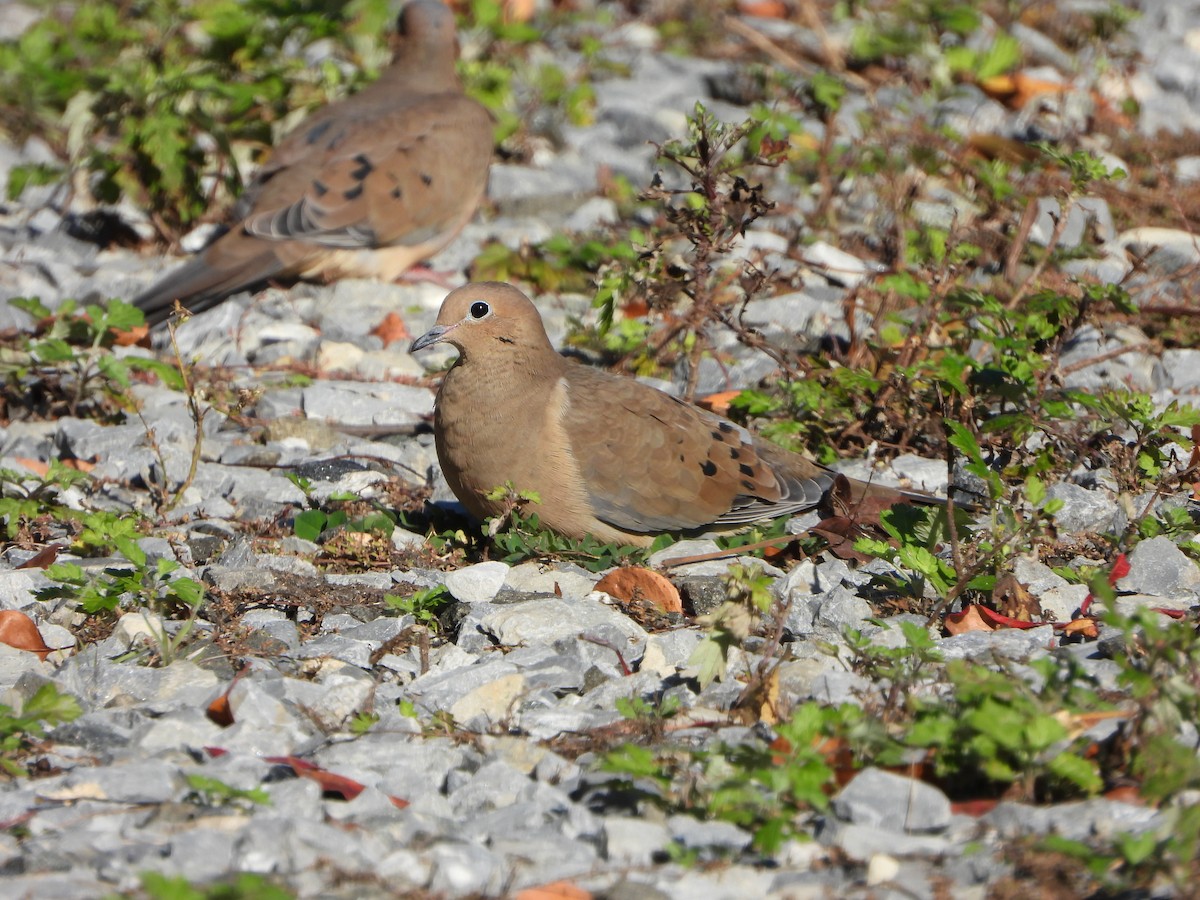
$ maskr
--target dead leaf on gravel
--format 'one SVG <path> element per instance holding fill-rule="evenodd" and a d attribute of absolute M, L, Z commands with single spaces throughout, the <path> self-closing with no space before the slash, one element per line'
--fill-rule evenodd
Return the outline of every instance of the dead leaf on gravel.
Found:
<path fill-rule="evenodd" d="M 411 339 L 411 335 L 404 321 L 395 311 L 388 313 L 384 318 L 370 333 L 381 338 L 385 347 L 389 346 L 398 341 L 407 341 Z"/>
<path fill-rule="evenodd" d="M 995 627 L 984 619 L 980 613 L 978 605 L 972 605 L 957 613 L 945 616 L 944 625 L 947 632 L 952 635 L 962 634 L 971 631 L 983 631 L 987 632 L 994 631 Z"/>
<path fill-rule="evenodd" d="M 54 649 L 45 644 L 35 622 L 27 614 L 14 610 L 0 611 L 0 642 L 20 650 L 35 653 L 43 662 Z"/>
<path fill-rule="evenodd" d="M 516 893 L 515 900 L 590 900 L 593 896 L 589 891 L 564 881 L 559 881 L 540 886 L 525 889 Z"/>
<path fill-rule="evenodd" d="M 595 585 L 595 590 L 603 592 L 625 603 L 630 603 L 640 600 L 648 600 L 665 612 L 682 613 L 683 609 L 679 591 L 666 577 L 649 569 L 634 567 L 624 567 L 609 573 Z"/>
<path fill-rule="evenodd" d="M 45 569 L 54 564 L 61 549 L 63 548 L 57 545 L 52 544 L 45 547 L 40 551 L 16 567 L 19 569 Z"/>

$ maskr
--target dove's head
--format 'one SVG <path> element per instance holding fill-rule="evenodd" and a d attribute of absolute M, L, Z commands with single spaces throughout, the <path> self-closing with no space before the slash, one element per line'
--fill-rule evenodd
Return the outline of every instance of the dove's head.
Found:
<path fill-rule="evenodd" d="M 468 284 L 453 291 L 443 301 L 435 326 L 414 341 L 410 348 L 411 353 L 440 342 L 446 342 L 457 348 L 464 358 L 471 356 L 485 357 L 495 354 L 526 357 L 548 353 L 557 360 L 558 356 L 550 343 L 539 313 L 531 300 L 516 287 L 500 282 L 481 282 Z"/>
<path fill-rule="evenodd" d="M 448 65 L 451 69 L 458 54 L 457 33 L 454 15 L 442 0 L 410 0 L 402 9 L 397 17 L 395 34 L 391 39 L 391 48 L 397 64 L 404 70 L 427 71 L 431 66 L 440 79 L 446 77 L 445 69 Z"/>

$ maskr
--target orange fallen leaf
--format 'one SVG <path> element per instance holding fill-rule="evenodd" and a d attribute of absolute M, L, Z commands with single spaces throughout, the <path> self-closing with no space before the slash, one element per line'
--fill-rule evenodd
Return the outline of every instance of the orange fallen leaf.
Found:
<path fill-rule="evenodd" d="M 947 632 L 952 635 L 960 634 L 972 631 L 983 631 L 988 632 L 996 630 L 994 625 L 990 624 L 981 614 L 979 605 L 972 605 L 967 607 L 960 612 L 947 615 L 943 621 Z"/>
<path fill-rule="evenodd" d="M 1098 637 L 1098 627 L 1095 620 L 1088 618 L 1074 619 L 1062 625 L 1060 629 L 1064 635 L 1077 635 L 1088 638 L 1094 638 Z"/>
<path fill-rule="evenodd" d="M 14 457 L 12 460 L 35 474 L 43 477 L 48 474 L 49 467 L 48 463 L 42 461 L 29 458 L 19 457 Z"/>
<path fill-rule="evenodd" d="M 560 881 L 525 889 L 515 894 L 515 900 L 590 900 L 593 896 L 590 892 L 564 881 Z"/>
<path fill-rule="evenodd" d="M 94 469 L 96 464 L 94 460 L 89 460 L 76 458 L 60 459 L 61 463 L 64 467 L 74 469 L 81 472 L 89 473 Z"/>
<path fill-rule="evenodd" d="M 234 724 L 235 720 L 230 701 L 230 695 L 236 685 L 248 672 L 249 668 L 243 668 L 236 672 L 227 687 L 206 707 L 206 717 L 223 728 Z"/>
<path fill-rule="evenodd" d="M 389 346 L 398 341 L 407 341 L 411 339 L 411 335 L 404 321 L 395 311 L 388 313 L 384 318 L 370 333 L 381 338 L 385 347 Z"/>
<path fill-rule="evenodd" d="M 788 7 L 779 0 L 742 0 L 738 4 L 738 9 L 741 14 L 759 18 L 769 18 L 786 19 L 788 15 Z"/>
<path fill-rule="evenodd" d="M 149 335 L 149 326 L 145 325 L 141 325 L 125 330 L 109 329 L 114 337 L 114 344 L 118 346 L 136 346 L 141 344 L 147 340 Z"/>
<path fill-rule="evenodd" d="M 723 416 L 727 415 L 731 407 L 731 402 L 743 392 L 739 390 L 731 390 L 714 393 L 697 399 L 697 405 Z"/>
<path fill-rule="evenodd" d="M 1032 100 L 1045 94 L 1062 95 L 1072 90 L 1071 85 L 1043 79 L 1034 78 L 1018 72 L 1011 75 L 1004 75 L 980 80 L 979 86 L 986 94 L 1017 110 L 1021 109 Z"/>
<path fill-rule="evenodd" d="M 235 720 L 229 699 L 229 690 L 226 690 L 209 703 L 205 711 L 207 719 L 222 727 L 228 727 L 234 724 Z"/>
<path fill-rule="evenodd" d="M 43 662 L 54 649 L 45 644 L 35 622 L 27 614 L 14 610 L 0 611 L 0 642 L 20 650 L 35 653 Z"/>
<path fill-rule="evenodd" d="M 601 591 L 623 602 L 628 603 L 638 600 L 646 600 L 653 603 L 665 612 L 674 612 L 681 613 L 683 609 L 679 591 L 665 576 L 648 569 L 636 567 L 624 567 L 613 571 L 600 580 L 595 586 L 595 590 Z"/>

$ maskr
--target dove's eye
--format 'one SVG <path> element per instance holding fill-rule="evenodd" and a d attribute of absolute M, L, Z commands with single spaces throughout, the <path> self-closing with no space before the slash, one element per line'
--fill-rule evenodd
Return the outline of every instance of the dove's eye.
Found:
<path fill-rule="evenodd" d="M 469 311 L 472 318 L 477 319 L 481 319 L 487 316 L 491 311 L 488 303 L 481 301 L 476 301 L 471 306 Z"/>

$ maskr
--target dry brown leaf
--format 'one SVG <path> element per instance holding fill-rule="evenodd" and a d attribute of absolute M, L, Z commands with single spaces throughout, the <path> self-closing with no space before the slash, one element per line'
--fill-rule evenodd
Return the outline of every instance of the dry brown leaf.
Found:
<path fill-rule="evenodd" d="M 47 646 L 43 640 L 37 626 L 29 616 L 22 612 L 14 610 L 0 611 L 0 642 L 20 650 L 35 653 L 43 662 L 54 649 Z"/>
<path fill-rule="evenodd" d="M 615 570 L 604 577 L 595 585 L 595 589 L 608 594 L 614 598 L 626 603 L 642 600 L 650 601 L 665 612 L 673 612 L 682 613 L 683 609 L 679 591 L 665 576 L 648 569 L 636 567 L 623 567 Z"/>
<path fill-rule="evenodd" d="M 946 615 L 944 622 L 945 628 L 949 634 L 954 635 L 972 631 L 994 631 L 995 627 L 982 616 L 978 605 L 972 605 L 957 613 Z"/>
<path fill-rule="evenodd" d="M 141 345 L 148 341 L 150 329 L 148 325 L 141 325 L 125 330 L 109 329 L 113 335 L 115 345 L 124 347 Z"/>
<path fill-rule="evenodd" d="M 985 159 L 1002 161 L 1016 164 L 1032 162 L 1040 156 L 1040 151 L 1030 145 L 999 135 L 984 133 L 975 133 L 968 136 L 967 145 L 969 151 Z"/>
<path fill-rule="evenodd" d="M 758 697 L 759 703 L 759 721 L 771 725 L 778 723 L 780 719 L 779 701 L 780 695 L 780 681 L 778 668 L 773 668 L 766 679 L 763 689 Z"/>
<path fill-rule="evenodd" d="M 827 543 L 829 552 L 840 559 L 853 560 L 861 564 L 869 562 L 871 557 L 855 549 L 854 545 L 861 532 L 854 520 L 845 516 L 831 516 L 810 529 L 808 533 L 824 538 Z"/>
<path fill-rule="evenodd" d="M 1098 638 L 1098 627 L 1095 620 L 1090 618 L 1081 618 L 1072 620 L 1064 625 L 1061 630 L 1064 635 L 1078 635 L 1088 638 Z"/>
<path fill-rule="evenodd" d="M 1017 579 L 1014 574 L 1009 573 L 999 578 L 993 589 L 992 603 L 1001 614 L 1025 622 L 1040 621 L 1043 617 L 1043 612 L 1038 601 Z"/>
<path fill-rule="evenodd" d="M 22 569 L 43 569 L 47 568 L 55 562 L 62 547 L 53 544 L 47 546 L 33 556 L 22 563 L 15 568 Z"/>
<path fill-rule="evenodd" d="M 408 341 L 412 337 L 404 321 L 395 311 L 388 313 L 384 318 L 370 333 L 381 338 L 385 347 L 389 346 L 398 341 Z"/>

